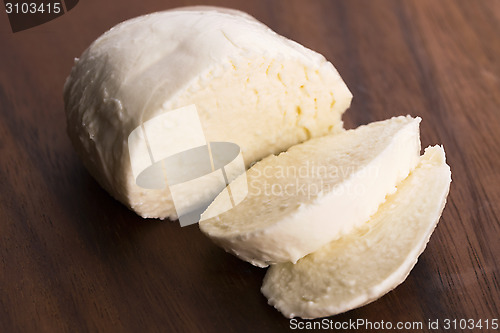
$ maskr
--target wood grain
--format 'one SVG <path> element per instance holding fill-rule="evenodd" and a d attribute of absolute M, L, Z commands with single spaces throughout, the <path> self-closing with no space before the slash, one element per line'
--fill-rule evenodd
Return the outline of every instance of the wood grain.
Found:
<path fill-rule="evenodd" d="M 12 34 L 5 13 L 0 14 L 0 332 L 289 332 L 289 321 L 267 304 L 259 289 L 265 271 L 238 260 L 218 248 L 202 235 L 196 225 L 180 228 L 178 223 L 142 219 L 115 201 L 97 185 L 85 170 L 73 150 L 66 135 L 62 96 L 62 87 L 75 58 L 99 35 L 120 21 L 145 13 L 183 5 L 200 4 L 194 1 L 81 1 L 72 11 L 53 21 L 29 30 Z M 347 128 L 401 114 L 422 116 L 422 145 L 443 144 L 453 173 L 451 192 L 442 218 L 425 252 L 404 284 L 373 304 L 330 318 L 342 322 L 359 319 L 373 321 L 420 321 L 426 324 L 429 319 L 499 319 L 500 289 L 500 2 L 496 0 L 469 1 L 433 0 L 393 1 L 388 0 L 316 1 L 201 1 L 201 3 L 234 7 L 249 12 L 278 32 L 324 54 L 336 66 L 355 96 L 352 107 L 344 117 Z"/>

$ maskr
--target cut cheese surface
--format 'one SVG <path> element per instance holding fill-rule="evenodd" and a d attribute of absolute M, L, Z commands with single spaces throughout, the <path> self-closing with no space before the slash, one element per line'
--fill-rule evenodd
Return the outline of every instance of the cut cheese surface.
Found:
<path fill-rule="evenodd" d="M 294 265 L 290 263 L 279 264 L 270 267 L 263 282 L 262 291 L 269 301 L 273 305 L 287 317 L 315 318 L 328 316 L 344 312 L 371 302 L 385 294 L 403 282 L 417 261 L 418 256 L 422 253 L 440 217 L 445 204 L 451 180 L 451 171 L 445 160 L 445 152 L 440 146 L 427 148 L 418 165 L 412 172 L 398 187 L 397 192 L 390 196 L 369 222 L 365 223 L 353 232 L 309 255 L 300 260 Z"/>
<path fill-rule="evenodd" d="M 277 156 L 272 155 L 255 164 L 242 177 L 247 177 L 248 195 L 242 202 L 232 209 L 218 216 L 203 221 L 204 216 L 211 216 L 211 210 L 220 211 L 219 206 L 225 204 L 224 197 L 217 197 L 203 214 L 199 225 L 201 230 L 226 250 L 255 265 L 263 267 L 273 263 L 294 262 L 344 234 L 349 232 L 355 227 L 368 220 L 384 200 L 387 194 L 394 192 L 397 184 L 406 177 L 418 161 L 420 153 L 419 126 L 420 119 L 407 116 L 376 122 L 336 135 L 316 138 L 295 146 Z"/>
<path fill-rule="evenodd" d="M 119 24 L 101 36 L 77 59 L 63 90 L 69 136 L 88 170 L 108 192 L 143 217 L 176 218 L 177 214 L 168 187 L 161 189 L 146 189 L 137 185 L 132 171 L 127 138 L 132 131 L 152 119 L 164 113 L 195 104 L 200 119 L 204 137 L 207 142 L 230 142 L 239 145 L 246 166 L 270 154 L 278 153 L 310 138 L 343 131 L 341 115 L 349 107 L 352 96 L 335 68 L 323 56 L 271 31 L 268 27 L 243 12 L 215 7 L 186 7 L 142 16 Z M 147 136 L 163 135 L 168 129 L 157 128 Z M 174 138 L 176 142 L 183 143 L 183 138 Z"/>

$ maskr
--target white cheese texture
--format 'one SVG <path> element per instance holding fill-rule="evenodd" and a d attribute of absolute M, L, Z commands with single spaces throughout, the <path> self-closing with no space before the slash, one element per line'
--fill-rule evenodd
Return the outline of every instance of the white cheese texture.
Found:
<path fill-rule="evenodd" d="M 205 215 L 211 215 L 211 210 L 220 211 L 219 205 L 225 205 L 224 197 L 217 197 L 202 215 L 199 225 L 202 231 L 227 251 L 257 266 L 264 267 L 270 264 L 284 262 L 296 262 L 301 258 L 349 232 L 355 227 L 365 222 L 373 215 L 389 193 L 394 192 L 398 183 L 403 180 L 416 165 L 420 155 L 419 118 L 401 116 L 363 126 L 339 134 L 315 138 L 295 146 L 277 156 L 272 155 L 253 165 L 242 177 L 247 177 L 248 195 L 238 206 L 215 217 L 204 220 Z"/>
<path fill-rule="evenodd" d="M 273 32 L 267 27 L 250 16 L 239 11 L 212 7 L 187 7 L 142 16 L 119 24 L 101 36 L 77 59 L 64 88 L 64 97 L 67 120 L 67 129 L 72 142 L 88 170 L 109 193 L 143 217 L 176 219 L 177 215 L 168 189 L 145 189 L 137 186 L 132 173 L 127 138 L 133 130 L 148 120 L 169 111 L 194 104 L 197 109 L 207 142 L 222 141 L 235 143 L 240 146 L 246 167 L 270 154 L 278 153 L 310 138 L 343 131 L 341 115 L 349 107 L 352 96 L 333 65 L 321 55 Z"/>
<path fill-rule="evenodd" d="M 445 204 L 451 180 L 451 171 L 445 160 L 445 153 L 441 146 L 427 148 L 418 165 L 407 178 L 399 185 L 396 193 L 392 194 L 371 219 L 351 233 L 331 243 L 298 261 L 295 265 L 288 263 L 273 265 L 267 272 L 263 282 L 262 291 L 269 301 L 273 305 L 287 317 L 317 318 L 333 315 L 356 308 L 371 302 L 384 295 L 404 281 L 422 253 L 430 237 L 438 222 Z"/>

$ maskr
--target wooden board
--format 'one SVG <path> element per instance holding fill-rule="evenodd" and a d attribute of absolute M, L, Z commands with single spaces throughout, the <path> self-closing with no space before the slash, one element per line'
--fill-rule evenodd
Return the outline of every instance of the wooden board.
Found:
<path fill-rule="evenodd" d="M 215 246 L 199 232 L 197 225 L 181 228 L 178 223 L 142 219 L 111 198 L 88 174 L 72 148 L 66 134 L 62 95 L 62 87 L 76 57 L 99 35 L 117 23 L 134 16 L 177 6 L 202 3 L 227 6 L 245 10 L 278 32 L 324 54 L 336 66 L 355 96 L 351 108 L 344 118 L 348 128 L 402 114 L 422 117 L 422 145 L 444 144 L 453 174 L 451 193 L 442 218 L 427 248 L 405 283 L 381 299 L 369 305 L 328 319 L 341 323 L 363 319 L 373 322 L 423 322 L 423 332 L 444 331 L 444 319 L 472 319 L 485 321 L 499 318 L 500 298 L 500 2 L 496 0 L 469 1 L 431 0 L 397 1 L 375 0 L 333 1 L 182 1 L 82 0 L 73 10 L 51 22 L 22 32 L 12 33 L 5 12 L 0 16 L 0 332 L 77 332 L 285 332 L 290 330 L 291 322 L 270 306 L 259 291 L 265 271 L 238 260 Z M 428 320 L 440 320 L 440 330 L 426 329 Z"/>

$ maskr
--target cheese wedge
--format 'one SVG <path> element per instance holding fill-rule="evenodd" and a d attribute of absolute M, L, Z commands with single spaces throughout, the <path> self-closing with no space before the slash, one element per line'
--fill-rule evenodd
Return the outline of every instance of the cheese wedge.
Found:
<path fill-rule="evenodd" d="M 146 189 L 138 186 L 132 172 L 127 139 L 130 133 L 149 120 L 167 112 L 192 105 L 196 106 L 206 140 L 235 143 L 241 147 L 245 166 L 270 154 L 278 153 L 309 138 L 342 131 L 341 115 L 349 107 L 352 96 L 333 65 L 321 55 L 275 33 L 252 17 L 239 11 L 213 7 L 187 7 L 142 16 L 119 24 L 101 36 L 77 59 L 63 90 L 69 136 L 88 170 L 108 192 L 143 217 L 176 218 L 177 214 L 168 187 L 163 189 Z M 182 137 L 171 141 L 183 143 Z M 187 201 L 183 204 L 189 208 L 191 203 Z"/>
<path fill-rule="evenodd" d="M 297 264 L 286 263 L 273 266 L 268 270 L 263 282 L 262 293 L 269 299 L 269 304 L 273 305 L 287 317 L 317 318 L 338 314 L 365 305 L 384 295 L 404 281 L 422 253 L 440 217 L 445 204 L 451 180 L 451 171 L 445 160 L 445 152 L 440 146 L 427 148 L 415 170 L 398 187 L 397 192 L 391 195 L 369 222 L 364 224 L 354 232 L 299 260 Z"/>
<path fill-rule="evenodd" d="M 401 116 L 363 126 L 337 135 L 317 138 L 295 146 L 277 156 L 270 156 L 257 163 L 239 178 L 247 177 L 248 195 L 242 202 L 232 209 L 218 216 L 204 220 L 206 216 L 213 216 L 212 211 L 218 212 L 226 202 L 225 197 L 219 195 L 203 214 L 199 225 L 201 230 L 224 249 L 257 266 L 264 267 L 271 263 L 294 262 L 353 229 L 368 219 L 385 199 L 386 195 L 395 191 L 396 185 L 405 178 L 418 161 L 420 153 L 419 124 L 421 119 Z"/>

